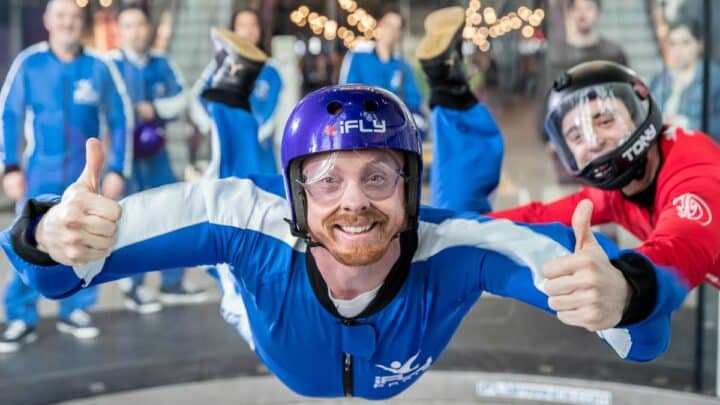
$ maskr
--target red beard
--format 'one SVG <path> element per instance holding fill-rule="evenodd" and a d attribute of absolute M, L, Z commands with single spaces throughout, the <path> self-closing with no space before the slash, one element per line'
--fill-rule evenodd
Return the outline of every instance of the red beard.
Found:
<path fill-rule="evenodd" d="M 399 230 L 404 228 L 404 226 L 397 230 L 388 230 L 389 217 L 371 206 L 367 211 L 360 214 L 335 213 L 321 222 L 324 230 L 323 240 L 319 240 L 336 260 L 345 266 L 362 266 L 371 264 L 380 260 L 388 250 L 390 241 Z M 370 240 L 349 246 L 345 244 L 341 250 L 336 247 L 337 241 L 335 234 L 338 225 L 352 225 L 355 224 L 373 224 L 373 229 L 369 232 L 375 232 L 376 236 Z"/>

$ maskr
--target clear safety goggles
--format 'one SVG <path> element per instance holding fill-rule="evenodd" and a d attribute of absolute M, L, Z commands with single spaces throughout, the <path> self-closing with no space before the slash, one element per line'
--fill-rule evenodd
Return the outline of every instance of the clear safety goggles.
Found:
<path fill-rule="evenodd" d="M 344 194 L 348 186 L 352 184 L 356 185 L 368 199 L 376 201 L 387 199 L 395 192 L 398 182 L 407 178 L 400 167 L 400 163 L 389 154 L 379 154 L 378 158 L 370 161 L 358 170 L 352 170 L 356 173 L 345 172 L 337 166 L 338 152 L 329 154 L 324 160 L 310 162 L 303 167 L 302 178 L 294 180 L 302 186 L 310 198 L 315 202 L 324 206 L 328 206 L 336 204 Z"/>

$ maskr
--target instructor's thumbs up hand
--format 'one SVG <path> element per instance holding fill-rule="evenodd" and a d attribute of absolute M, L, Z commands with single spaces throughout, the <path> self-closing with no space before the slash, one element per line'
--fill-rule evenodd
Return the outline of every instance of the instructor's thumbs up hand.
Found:
<path fill-rule="evenodd" d="M 592 232 L 590 223 L 593 207 L 592 202 L 584 199 L 577 206 L 573 215 L 572 224 L 576 240 L 574 253 L 553 259 L 544 264 L 543 273 L 547 280 L 544 286 L 550 308 L 557 312 L 557 318 L 565 324 L 582 327 L 590 331 L 597 331 L 614 327 L 621 320 L 630 297 L 630 288 L 622 273 L 612 265 L 604 251 Z"/>
<path fill-rule="evenodd" d="M 114 244 L 118 221 L 121 215 L 121 207 L 116 201 L 99 195 L 100 180 L 104 162 L 104 155 L 101 144 L 97 139 L 91 138 L 86 143 L 86 165 L 79 178 L 63 194 L 61 202 L 46 213 L 35 230 L 35 237 L 39 249 L 47 253 L 56 261 L 66 265 L 77 266 L 106 257 Z"/>

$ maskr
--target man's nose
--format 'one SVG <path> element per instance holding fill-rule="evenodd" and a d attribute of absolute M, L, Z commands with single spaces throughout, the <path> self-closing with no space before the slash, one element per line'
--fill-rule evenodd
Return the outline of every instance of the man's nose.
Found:
<path fill-rule="evenodd" d="M 589 140 L 588 144 L 591 150 L 594 150 L 603 149 L 606 143 L 605 137 L 601 137 L 596 134 L 592 134 Z"/>
<path fill-rule="evenodd" d="M 359 182 L 353 181 L 348 181 L 342 196 L 340 204 L 341 209 L 346 212 L 353 212 L 355 213 L 365 211 L 370 205 L 370 201 L 363 191 Z"/>

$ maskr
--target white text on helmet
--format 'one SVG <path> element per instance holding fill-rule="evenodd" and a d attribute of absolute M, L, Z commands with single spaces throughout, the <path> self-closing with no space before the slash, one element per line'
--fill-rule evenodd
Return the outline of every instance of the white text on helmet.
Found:
<path fill-rule="evenodd" d="M 651 124 L 635 142 L 631 147 L 622 154 L 622 157 L 631 162 L 641 154 L 650 144 L 656 137 L 657 133 L 655 126 Z"/>
<path fill-rule="evenodd" d="M 363 133 L 386 133 L 386 124 L 385 120 L 372 120 L 372 127 L 369 127 L 369 122 L 362 120 L 347 120 L 345 121 L 340 121 L 339 124 L 341 134 L 349 133 L 352 129 L 356 129 Z"/>

